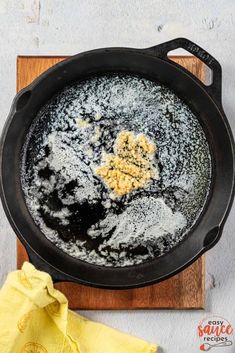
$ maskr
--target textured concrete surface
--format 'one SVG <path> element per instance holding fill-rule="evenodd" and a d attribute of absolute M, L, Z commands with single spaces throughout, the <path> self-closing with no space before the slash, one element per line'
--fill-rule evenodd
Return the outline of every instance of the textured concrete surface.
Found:
<path fill-rule="evenodd" d="M 235 132 L 235 105 L 234 101 L 235 83 L 234 77 L 235 67 L 235 2 L 231 0 L 224 1 L 216 0 L 180 0 L 176 1 L 166 0 L 65 0 L 0 0 L 0 85 L 1 89 L 0 102 L 0 128 L 2 128 L 15 92 L 16 55 L 68 55 L 94 48 L 113 46 L 148 47 L 179 36 L 188 37 L 206 49 L 219 60 L 223 68 L 223 102 L 225 111 Z M 206 281 L 207 302 L 205 311 L 194 311 L 182 312 L 176 311 L 88 312 L 84 313 L 89 317 L 148 340 L 159 342 L 162 352 L 171 353 L 199 352 L 199 342 L 196 329 L 200 320 L 207 315 L 218 314 L 228 319 L 235 327 L 235 243 L 234 236 L 235 226 L 234 207 L 225 227 L 222 239 L 216 247 L 207 254 L 206 259 L 207 276 Z M 0 213 L 1 236 L 0 241 L 0 282 L 4 281 L 7 273 L 15 268 L 15 236 L 8 223 L 2 209 Z M 235 342 L 232 347 L 220 348 L 216 352 L 234 352 Z"/>

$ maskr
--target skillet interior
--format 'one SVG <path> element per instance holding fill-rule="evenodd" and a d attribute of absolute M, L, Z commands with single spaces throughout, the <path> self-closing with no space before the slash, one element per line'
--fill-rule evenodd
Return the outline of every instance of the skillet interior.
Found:
<path fill-rule="evenodd" d="M 82 260 L 98 265 L 113 266 L 121 266 L 134 265 L 164 254 L 181 241 L 197 220 L 208 196 L 211 176 L 211 158 L 205 135 L 197 119 L 187 106 L 167 88 L 155 82 L 136 76 L 124 74 L 110 74 L 97 77 L 92 77 L 66 88 L 42 108 L 31 127 L 23 150 L 22 182 L 28 208 L 36 223 L 49 240 L 70 255 Z M 157 147 L 154 165 L 160 175 L 149 182 L 145 187 L 133 191 L 127 195 L 117 197 L 105 185 L 96 173 L 96 168 L 101 164 L 103 152 L 113 154 L 113 147 L 118 134 L 124 131 L 130 131 L 135 134 L 146 134 Z"/>

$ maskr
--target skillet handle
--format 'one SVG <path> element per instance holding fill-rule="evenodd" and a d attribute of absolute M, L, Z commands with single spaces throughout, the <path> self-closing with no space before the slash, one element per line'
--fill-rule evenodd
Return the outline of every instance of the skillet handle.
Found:
<path fill-rule="evenodd" d="M 192 76 L 197 79 L 207 92 L 215 99 L 219 106 L 222 106 L 221 100 L 222 100 L 221 94 L 222 90 L 222 71 L 221 66 L 217 60 L 207 52 L 199 46 L 191 41 L 185 38 L 177 38 L 150 48 L 146 50 L 152 53 L 158 57 L 163 59 L 172 63 L 167 57 L 168 52 L 178 48 L 182 48 L 186 50 L 198 58 L 212 70 L 212 83 L 209 85 L 205 85 L 186 69 L 174 62 L 175 65 L 180 66 L 180 68 Z"/>
<path fill-rule="evenodd" d="M 51 276 L 54 283 L 61 282 L 69 281 L 74 282 L 74 280 L 69 278 L 61 272 L 56 269 L 52 266 L 46 262 L 40 257 L 28 246 L 24 244 L 29 260 L 29 262 L 33 264 L 36 268 L 38 270 L 46 272 Z"/>

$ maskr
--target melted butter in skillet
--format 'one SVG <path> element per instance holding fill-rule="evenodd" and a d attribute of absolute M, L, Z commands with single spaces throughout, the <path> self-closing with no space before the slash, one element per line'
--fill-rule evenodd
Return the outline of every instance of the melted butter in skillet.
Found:
<path fill-rule="evenodd" d="M 165 87 L 151 81 L 133 76 L 112 74 L 105 76 L 91 78 L 67 88 L 55 97 L 40 111 L 31 128 L 24 147 L 22 165 L 22 183 L 27 205 L 35 222 L 48 239 L 68 254 L 88 262 L 108 266 L 125 266 L 140 263 L 165 253 L 181 241 L 198 218 L 204 205 L 209 190 L 211 174 L 211 160 L 207 140 L 199 122 L 190 109 L 178 97 Z M 131 132 L 133 139 L 137 136 L 145 136 L 146 140 L 157 146 L 157 151 L 153 151 L 149 163 L 150 174 L 144 176 L 145 180 L 139 187 L 131 188 L 125 185 L 124 190 L 111 186 L 102 169 L 102 157 L 105 153 L 113 163 L 117 154 L 114 150 L 115 143 L 123 131 Z M 117 192 L 110 195 L 110 189 Z M 153 170 L 158 172 L 153 176 Z"/>

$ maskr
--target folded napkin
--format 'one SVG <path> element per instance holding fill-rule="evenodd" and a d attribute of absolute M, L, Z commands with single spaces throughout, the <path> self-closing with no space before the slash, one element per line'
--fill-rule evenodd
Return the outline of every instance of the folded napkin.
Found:
<path fill-rule="evenodd" d="M 54 288 L 51 277 L 47 273 L 36 270 L 34 266 L 27 262 L 25 262 L 21 270 L 10 273 L 3 287 L 0 292 L 0 352 L 3 353 L 155 353 L 157 347 L 142 340 L 128 335 L 106 326 L 89 320 L 68 310 L 68 302 L 65 296 L 59 291 Z"/>

